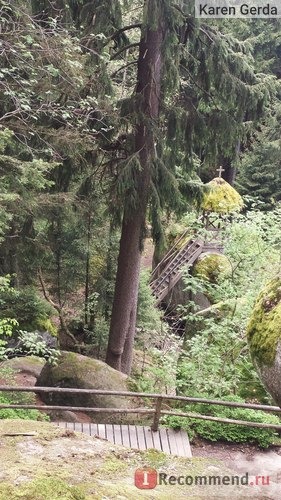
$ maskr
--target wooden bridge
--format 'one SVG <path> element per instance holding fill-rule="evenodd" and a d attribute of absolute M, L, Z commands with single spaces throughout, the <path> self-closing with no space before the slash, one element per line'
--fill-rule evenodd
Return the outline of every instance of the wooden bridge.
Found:
<path fill-rule="evenodd" d="M 73 431 L 85 433 L 85 434 L 107 440 L 117 445 L 121 445 L 135 449 L 143 450 L 154 449 L 170 454 L 182 457 L 191 457 L 192 455 L 189 440 L 186 432 L 182 430 L 177 430 L 161 427 L 156 431 L 152 431 L 150 427 L 146 426 L 107 424 L 57 422 L 56 423 L 59 427 Z"/>

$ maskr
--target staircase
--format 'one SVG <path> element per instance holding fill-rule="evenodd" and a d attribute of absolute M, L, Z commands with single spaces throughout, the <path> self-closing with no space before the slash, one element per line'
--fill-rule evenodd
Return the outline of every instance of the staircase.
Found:
<path fill-rule="evenodd" d="M 155 296 L 155 304 L 158 305 L 179 280 L 182 277 L 183 267 L 190 267 L 196 260 L 202 252 L 204 247 L 204 241 L 198 238 L 196 239 L 190 239 L 175 255 L 173 254 L 168 260 L 166 266 L 158 277 L 154 279 L 155 274 L 161 263 L 157 267 L 154 271 L 150 285 L 154 296 Z M 165 261 L 167 257 L 163 260 Z"/>

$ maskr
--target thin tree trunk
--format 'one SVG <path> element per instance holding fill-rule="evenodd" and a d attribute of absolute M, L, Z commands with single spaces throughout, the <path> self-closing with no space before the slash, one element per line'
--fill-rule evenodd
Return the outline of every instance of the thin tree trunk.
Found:
<path fill-rule="evenodd" d="M 89 296 L 90 274 L 90 254 L 91 232 L 91 225 L 92 219 L 90 209 L 87 215 L 87 248 L 86 259 L 85 280 L 84 302 L 84 321 L 85 325 L 89 325 Z"/>
<path fill-rule="evenodd" d="M 104 302 L 103 313 L 104 317 L 107 322 L 109 321 L 112 307 L 112 292 L 109 286 L 113 278 L 115 271 L 115 261 L 113 264 L 113 259 L 115 258 L 114 245 L 114 226 L 112 221 L 110 221 L 108 236 L 108 246 L 106 262 L 106 289 L 104 298 Z"/>
<path fill-rule="evenodd" d="M 159 113 L 159 106 L 161 83 L 161 48 L 164 38 L 164 25 L 162 17 L 162 1 L 159 1 L 159 13 L 158 26 L 154 28 L 146 26 L 141 38 L 138 64 L 137 87 L 136 91 L 140 96 L 140 107 L 139 111 L 140 121 L 136 127 L 135 140 L 135 150 L 139 155 L 140 162 L 142 169 L 137 174 L 135 181 L 137 196 L 135 208 L 125 206 L 122 227 L 116 280 L 106 361 L 111 366 L 117 370 L 121 370 L 129 374 L 131 369 L 133 346 L 135 331 L 137 303 L 142 242 L 145 232 L 145 226 L 146 210 L 148 202 L 151 177 L 151 164 L 155 155 L 155 141 L 153 128 L 157 125 Z M 147 5 L 149 22 L 149 11 L 154 0 L 149 0 Z"/>
<path fill-rule="evenodd" d="M 132 317 L 134 304 L 138 289 L 140 261 L 140 230 L 143 221 L 132 219 L 126 221 L 124 217 L 123 221 L 118 262 L 115 290 L 111 320 L 109 341 L 106 362 L 115 369 L 121 371 L 121 362 L 125 341 L 130 334 L 130 317 Z"/>

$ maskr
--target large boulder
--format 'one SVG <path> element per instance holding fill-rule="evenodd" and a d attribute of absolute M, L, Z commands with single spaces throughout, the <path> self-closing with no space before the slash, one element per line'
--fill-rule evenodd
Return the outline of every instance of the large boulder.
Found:
<path fill-rule="evenodd" d="M 87 389 L 98 389 L 122 391 L 128 391 L 128 377 L 122 373 L 115 370 L 103 362 L 77 353 L 63 351 L 56 366 L 46 363 L 37 381 L 37 386 L 56 387 L 63 387 Z M 57 393 L 41 393 L 41 397 L 46 404 L 103 408 L 126 408 L 130 407 L 130 401 L 125 397 L 120 397 L 112 395 L 108 395 Z M 91 417 L 93 422 L 119 422 L 130 421 L 129 417 L 124 417 L 120 418 L 117 414 L 100 413 L 88 412 Z"/>
<path fill-rule="evenodd" d="M 275 279 L 271 280 L 257 298 L 247 329 L 247 336 L 250 349 L 251 355 L 263 384 L 276 402 L 281 408 L 281 277 L 279 274 Z"/>

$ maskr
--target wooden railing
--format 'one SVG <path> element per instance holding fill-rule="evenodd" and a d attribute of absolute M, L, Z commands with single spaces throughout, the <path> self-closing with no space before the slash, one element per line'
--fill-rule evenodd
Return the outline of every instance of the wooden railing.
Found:
<path fill-rule="evenodd" d="M 163 404 L 168 401 L 176 401 L 184 403 L 200 403 L 216 405 L 235 408 L 244 408 L 258 410 L 275 413 L 281 413 L 280 407 L 266 405 L 217 400 L 152 393 L 143 393 L 137 392 L 70 388 L 44 387 L 0 386 L 0 392 L 32 392 L 37 394 L 44 393 L 62 393 L 79 394 L 108 395 L 135 398 L 146 398 L 154 400 L 154 408 L 100 408 L 71 406 L 53 405 L 19 404 L 0 404 L 0 409 L 34 409 L 46 411 L 58 410 L 81 411 L 96 413 L 123 414 L 142 414 L 153 415 L 153 421 L 151 427 L 152 431 L 157 431 L 159 426 L 159 422 L 162 415 L 178 416 L 213 421 L 228 424 L 242 425 L 247 427 L 268 428 L 281 431 L 281 425 L 252 422 L 247 421 L 215 417 L 189 412 L 182 412 L 178 410 L 171 410 L 163 408 Z"/>

